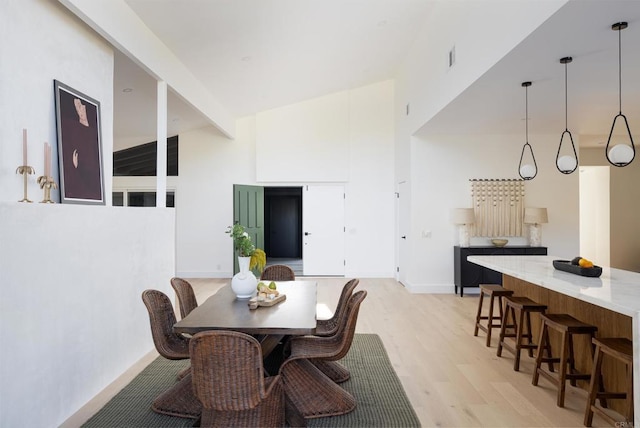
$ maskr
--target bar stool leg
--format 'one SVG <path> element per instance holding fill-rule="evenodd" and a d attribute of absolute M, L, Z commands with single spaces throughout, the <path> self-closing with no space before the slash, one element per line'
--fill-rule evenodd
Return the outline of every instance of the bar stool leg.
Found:
<path fill-rule="evenodd" d="M 524 311 L 519 310 L 518 319 L 519 319 L 517 327 L 515 350 L 514 371 L 519 371 L 520 358 L 521 354 L 521 346 L 522 342 L 524 325 L 525 315 Z M 528 351 L 532 354 L 532 349 Z M 529 340 L 531 342 L 530 337 Z"/>
<path fill-rule="evenodd" d="M 557 400 L 557 407 L 564 407 L 564 400 L 566 388 L 566 382 L 567 366 L 569 362 L 570 357 L 570 353 L 569 349 L 570 345 L 570 335 L 564 331 L 561 338 L 562 346 L 560 357 L 560 367 L 559 380 Z"/>
<path fill-rule="evenodd" d="M 540 332 L 538 344 L 538 351 L 536 357 L 532 380 L 532 385 L 537 386 L 539 381 L 539 375 L 538 368 L 541 367 L 543 356 L 543 351 L 547 346 L 548 334 L 546 334 L 547 328 L 545 322 L 543 318 L 540 328 Z"/>
<path fill-rule="evenodd" d="M 548 364 L 548 368 L 550 372 L 554 372 L 555 371 L 554 367 L 554 363 L 552 357 L 551 346 L 551 342 L 549 337 L 549 333 L 548 328 L 545 332 L 545 334 L 546 344 L 543 349 L 545 350 L 547 357 Z"/>
<path fill-rule="evenodd" d="M 483 306 L 484 294 L 481 289 L 479 298 L 478 311 L 477 309 L 476 321 L 474 331 L 474 336 L 478 336 L 479 326 L 480 323 L 482 318 L 481 317 L 482 308 Z"/>
<path fill-rule="evenodd" d="M 526 336 L 528 340 L 527 345 L 532 345 L 533 344 L 532 335 L 531 321 L 530 312 L 526 311 L 526 320 L 527 332 Z M 534 356 L 533 352 L 533 348 L 530 346 L 528 348 L 528 353 L 529 357 L 533 357 Z"/>
<path fill-rule="evenodd" d="M 501 357 L 503 345 L 503 342 L 505 338 L 506 332 L 506 328 L 508 323 L 510 311 L 512 314 L 513 312 L 512 308 L 508 307 L 507 307 L 506 311 L 505 311 L 502 319 L 498 346 L 496 356 Z M 515 322 L 515 315 L 513 315 L 513 318 Z"/>
<path fill-rule="evenodd" d="M 574 340 L 570 339 L 568 344 L 569 348 L 568 350 L 569 352 L 569 357 L 568 361 L 569 365 L 568 372 L 570 374 L 577 372 L 575 365 L 575 358 L 573 341 Z M 571 386 L 577 386 L 577 381 L 575 378 L 571 378 L 570 381 Z M 591 340 L 592 335 L 590 335 L 589 340 Z"/>
<path fill-rule="evenodd" d="M 600 351 L 600 347 L 596 345 L 590 383 L 588 400 L 587 402 L 584 422 L 584 426 L 591 427 L 594 413 L 592 408 L 595 404 L 597 393 L 603 386 L 601 383 L 602 379 L 601 370 L 603 355 Z"/>
<path fill-rule="evenodd" d="M 489 347 L 491 342 L 491 336 L 493 328 L 493 321 L 494 315 L 493 317 L 494 307 L 494 295 L 492 295 L 490 299 L 489 309 L 488 320 L 488 325 L 486 341 L 486 346 Z"/>

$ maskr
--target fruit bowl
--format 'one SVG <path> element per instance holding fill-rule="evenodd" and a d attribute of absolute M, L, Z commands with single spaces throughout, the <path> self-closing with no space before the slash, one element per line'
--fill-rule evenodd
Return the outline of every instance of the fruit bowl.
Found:
<path fill-rule="evenodd" d="M 494 246 L 499 247 L 504 247 L 508 242 L 508 240 L 506 239 L 492 239 L 491 242 Z"/>
<path fill-rule="evenodd" d="M 572 264 L 570 260 L 553 260 L 553 264 L 554 268 L 560 270 L 574 274 L 587 277 L 593 277 L 598 278 L 602 273 L 602 268 L 599 266 L 594 266 L 589 268 L 581 267 L 577 265 Z"/>

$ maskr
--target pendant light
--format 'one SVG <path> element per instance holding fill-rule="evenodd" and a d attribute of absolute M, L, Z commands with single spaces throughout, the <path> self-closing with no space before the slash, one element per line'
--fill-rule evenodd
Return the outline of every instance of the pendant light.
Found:
<path fill-rule="evenodd" d="M 520 85 L 525 88 L 525 112 L 526 134 L 526 141 L 522 149 L 518 170 L 520 177 L 525 180 L 530 180 L 534 178 L 537 174 L 537 166 L 533 152 L 531 146 L 528 141 L 528 87 L 532 85 L 532 82 L 524 82 Z M 523 162 L 527 148 L 531 158 L 532 163 L 523 163 Z"/>
<path fill-rule="evenodd" d="M 559 171 L 564 174 L 570 174 L 576 170 L 578 165 L 578 159 L 574 143 L 571 132 L 568 129 L 568 105 L 567 72 L 567 64 L 572 62 L 572 57 L 565 57 L 560 59 L 560 63 L 565 65 L 565 131 L 562 133 L 556 157 L 556 166 Z M 564 138 L 567 136 L 569 138 L 573 152 L 573 156 L 569 155 L 560 155 Z"/>
<path fill-rule="evenodd" d="M 635 148 L 632 135 L 629 126 L 626 116 L 622 114 L 621 63 L 621 31 L 629 26 L 627 22 L 619 22 L 612 25 L 612 30 L 618 31 L 619 47 L 618 55 L 619 61 L 619 113 L 614 118 L 613 122 L 605 150 L 605 154 L 609 163 L 617 167 L 623 167 L 629 165 L 633 160 L 635 156 Z M 609 148 L 616 122 L 619 118 L 623 118 L 630 141 L 630 145 L 624 144 L 620 144 L 614 145 L 609 151 Z"/>

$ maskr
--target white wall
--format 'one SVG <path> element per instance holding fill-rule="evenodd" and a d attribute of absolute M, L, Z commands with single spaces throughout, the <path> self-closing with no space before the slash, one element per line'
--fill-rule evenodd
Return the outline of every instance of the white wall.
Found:
<path fill-rule="evenodd" d="M 397 112 L 404 115 L 406 103 L 410 103 L 409 134 L 414 133 L 501 59 L 563 5 L 567 0 L 520 0 L 516 1 L 438 1 L 398 72 Z M 454 45 L 456 50 L 456 64 L 448 69 L 448 53 Z"/>
<path fill-rule="evenodd" d="M 344 181 L 347 197 L 345 205 L 346 239 L 346 276 L 392 277 L 394 267 L 393 242 L 394 236 L 393 130 L 393 81 L 387 81 L 284 107 L 281 111 L 273 111 L 237 120 L 237 140 L 231 141 L 209 128 L 205 128 L 180 135 L 180 163 L 176 194 L 177 238 L 177 270 L 179 275 L 187 277 L 231 277 L 233 264 L 231 241 L 224 232 L 233 219 L 233 184 L 282 185 L 304 185 L 312 180 L 316 183 L 337 181 L 333 164 L 345 165 L 349 177 Z M 268 153 L 258 151 L 256 147 L 261 138 L 272 139 L 272 121 L 277 122 L 283 136 L 301 140 L 298 144 L 315 139 L 318 134 L 331 135 L 335 144 L 323 148 L 311 147 L 301 160 L 297 152 L 279 146 Z M 349 103 L 339 116 L 316 115 L 318 101 L 324 109 L 343 105 L 345 98 Z M 265 159 L 273 159 L 273 153 L 280 157 L 272 175 L 267 168 L 263 170 L 263 180 L 257 180 L 257 165 L 267 165 Z M 304 164 L 304 172 L 283 165 Z M 262 137 L 256 123 L 259 119 L 266 130 Z M 295 121 L 280 120 L 289 116 L 298 117 Z M 332 126 L 336 123 L 345 123 L 337 130 Z M 315 156 L 321 149 L 325 152 Z"/>
<path fill-rule="evenodd" d="M 468 155 L 438 146 L 439 138 L 429 140 L 427 144 L 415 136 L 419 129 L 563 5 L 566 0 L 550 1 L 523 0 L 519 1 L 438 2 L 399 70 L 395 82 L 394 114 L 395 120 L 395 183 L 406 182 L 411 189 L 409 225 L 404 227 L 410 240 L 414 241 L 407 256 L 409 260 L 398 260 L 405 271 L 409 288 L 449 293 L 453 288 L 453 273 L 452 248 L 455 231 L 448 221 L 449 207 L 465 206 L 469 193 L 465 183 L 472 171 L 475 176 L 494 176 L 506 167 L 495 166 L 492 162 L 470 165 L 474 153 L 483 161 L 491 156 L 479 147 L 472 147 L 471 137 L 455 136 L 457 130 L 451 129 L 453 141 L 467 141 L 471 149 Z M 437 182 L 449 190 L 442 197 L 447 200 L 442 207 L 426 206 L 422 199 L 425 186 L 435 186 Z M 470 166 L 470 170 L 461 168 L 446 169 L 447 160 L 462 156 L 458 165 Z M 451 69 L 447 67 L 448 52 L 455 45 L 456 51 L 456 63 Z M 431 230 L 433 238 L 421 238 L 422 230 Z M 488 136 L 473 136 L 473 141 L 479 140 L 492 142 Z M 550 233 L 546 224 L 543 228 L 543 244 Z M 435 239 L 443 230 L 447 237 L 443 240 Z M 515 177 L 517 173 L 509 169 L 507 177 Z M 512 150 L 519 150 L 522 145 L 516 144 Z M 502 160 L 505 156 L 500 154 L 495 157 Z M 406 104 L 411 107 L 407 115 Z"/>
<path fill-rule="evenodd" d="M 255 116 L 238 119 L 236 126 L 236 140 L 230 140 L 222 136 L 212 128 L 205 128 L 179 135 L 179 175 L 176 193 L 177 249 L 177 271 L 180 276 L 189 277 L 223 277 L 230 278 L 233 274 L 233 255 L 232 242 L 228 234 L 224 233 L 228 226 L 233 224 L 233 184 L 255 184 Z"/>
<path fill-rule="evenodd" d="M 604 152 L 604 147 L 586 149 L 580 150 L 579 158 L 581 165 L 594 166 L 605 166 L 609 168 L 610 226 L 611 224 L 610 235 L 611 242 L 610 249 L 610 265 L 615 268 L 640 272 L 640 227 L 638 227 L 638 213 L 640 209 L 640 164 L 640 156 L 636 142 L 636 156 L 633 162 L 625 167 L 613 167 L 607 162 Z M 589 192 L 588 188 L 581 188 L 579 192 Z"/>
<path fill-rule="evenodd" d="M 350 102 L 348 90 L 338 93 L 325 96 L 258 113 L 256 117 L 256 177 L 259 182 L 346 182 L 349 176 L 349 152 Z"/>
<path fill-rule="evenodd" d="M 141 299 L 141 292 L 148 288 L 158 289 L 172 296 L 169 280 L 174 274 L 174 217 L 171 209 L 126 209 L 114 207 L 26 204 L 0 202 L 0 235 L 4 244 L 0 248 L 0 344 L 0 398 L 0 426 L 58 426 L 134 364 L 153 349 L 147 313 Z"/>
<path fill-rule="evenodd" d="M 144 288 L 156 288 L 168 293 L 175 265 L 174 216 L 170 209 L 130 210 L 110 207 L 113 127 L 113 53 L 110 46 L 57 2 L 46 0 L 3 0 L 0 7 L 0 95 L 0 252 L 0 426 L 58 426 L 153 348 L 147 314 L 139 295 Z M 107 206 L 49 205 L 36 203 L 44 196 L 34 180 L 43 172 L 43 141 L 52 143 L 54 161 L 57 157 L 53 83 L 55 78 L 101 102 L 103 161 Z M 22 128 L 27 128 L 29 137 L 29 163 L 38 173 L 29 177 L 29 196 L 36 204 L 17 203 L 22 197 L 22 179 L 14 172 L 22 160 Z M 60 201 L 56 191 L 53 198 Z"/>
<path fill-rule="evenodd" d="M 41 201 L 43 194 L 36 181 L 44 170 L 43 142 L 48 141 L 52 146 L 54 165 L 52 172 L 57 181 L 58 172 L 53 80 L 56 79 L 99 101 L 101 105 L 102 146 L 105 172 L 112 170 L 113 114 L 113 53 L 110 47 L 62 6 L 54 2 L 44 0 L 2 1 L 2 12 L 0 16 L 0 39 L 2 43 L 2 60 L 0 64 L 0 91 L 1 96 L 0 133 L 0 201 L 18 201 L 23 195 L 22 177 L 15 173 L 16 167 L 22 163 L 22 129 L 26 128 L 28 132 L 29 164 L 35 168 L 36 174 L 28 176 L 28 193 L 31 200 Z M 108 204 L 111 200 L 111 184 L 106 173 L 105 192 Z M 52 191 L 53 200 L 59 201 L 59 191 Z"/>
<path fill-rule="evenodd" d="M 517 169 L 523 140 L 521 136 L 508 135 L 478 136 L 449 135 L 444 136 L 414 137 L 412 144 L 412 216 L 412 231 L 408 238 L 414 259 L 408 274 L 409 289 L 418 292 L 451 292 L 453 288 L 453 247 L 458 241 L 456 227 L 450 223 L 451 208 L 472 207 L 469 178 L 518 178 Z M 578 214 L 579 205 L 578 192 L 578 174 L 564 175 L 557 171 L 554 165 L 558 139 L 556 135 L 530 135 L 539 170 L 536 178 L 525 183 L 525 206 L 548 208 L 549 223 L 542 226 L 542 245 L 548 247 L 548 254 L 570 259 L 578 254 L 579 231 Z M 432 230 L 432 238 L 422 238 L 422 230 Z"/>
<path fill-rule="evenodd" d="M 593 261 L 596 265 L 605 266 L 610 266 L 610 193 L 609 167 L 603 166 L 580 166 L 579 170 L 580 194 L 580 248 L 579 255 Z"/>

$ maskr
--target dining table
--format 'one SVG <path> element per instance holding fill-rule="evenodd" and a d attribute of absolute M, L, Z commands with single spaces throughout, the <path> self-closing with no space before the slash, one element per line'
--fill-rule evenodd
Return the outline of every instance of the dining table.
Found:
<path fill-rule="evenodd" d="M 249 299 L 238 299 L 229 284 L 225 285 L 173 326 L 174 332 L 193 335 L 199 332 L 211 330 L 229 330 L 241 332 L 252 335 L 260 340 L 263 357 L 267 357 L 285 336 L 290 336 L 314 334 L 316 330 L 317 281 L 308 280 L 296 280 L 294 281 L 275 281 L 278 292 L 287 296 L 284 300 L 271 306 L 260 306 L 254 310 L 249 308 Z"/>
<path fill-rule="evenodd" d="M 316 329 L 317 282 L 309 280 L 297 281 L 275 281 L 279 293 L 287 297 L 271 306 L 261 306 L 252 310 L 249 305 L 250 299 L 237 297 L 228 283 L 194 309 L 185 317 L 173 325 L 173 332 L 194 335 L 199 332 L 213 330 L 228 330 L 246 333 L 258 339 L 262 348 L 262 355 L 265 360 L 270 357 L 270 368 L 277 370 L 283 356 L 272 352 L 287 336 L 314 334 Z M 158 413 L 197 420 L 202 410 L 202 405 L 193 392 L 192 376 L 189 371 L 185 376 L 181 376 L 177 382 L 153 400 L 152 409 Z M 296 415 L 298 411 L 290 410 L 292 415 Z"/>

